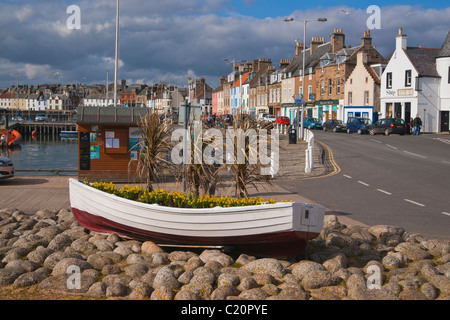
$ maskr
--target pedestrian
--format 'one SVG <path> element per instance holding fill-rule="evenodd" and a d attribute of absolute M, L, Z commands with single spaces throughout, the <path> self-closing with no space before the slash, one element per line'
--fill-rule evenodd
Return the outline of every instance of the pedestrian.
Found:
<path fill-rule="evenodd" d="M 415 119 L 414 120 L 414 135 L 418 135 L 422 134 L 420 132 L 422 125 L 422 121 L 418 114 L 417 114 Z"/>
<path fill-rule="evenodd" d="M 414 120 L 411 116 L 409 123 L 408 122 L 408 127 L 409 131 L 408 129 L 409 134 L 411 134 L 412 136 L 413 132 L 413 128 Z"/>

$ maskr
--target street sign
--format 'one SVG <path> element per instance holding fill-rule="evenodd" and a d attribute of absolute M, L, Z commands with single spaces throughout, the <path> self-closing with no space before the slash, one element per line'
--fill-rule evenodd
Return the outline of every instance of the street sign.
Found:
<path fill-rule="evenodd" d="M 301 103 L 304 101 L 301 99 L 297 99 L 296 98 L 295 103 Z"/>

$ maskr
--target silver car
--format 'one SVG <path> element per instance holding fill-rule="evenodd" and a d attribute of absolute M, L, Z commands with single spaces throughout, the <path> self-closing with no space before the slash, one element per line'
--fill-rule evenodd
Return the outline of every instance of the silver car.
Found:
<path fill-rule="evenodd" d="M 8 158 L 1 156 L 0 157 L 0 179 L 4 179 L 13 178 L 15 173 L 15 169 L 12 161 Z"/>

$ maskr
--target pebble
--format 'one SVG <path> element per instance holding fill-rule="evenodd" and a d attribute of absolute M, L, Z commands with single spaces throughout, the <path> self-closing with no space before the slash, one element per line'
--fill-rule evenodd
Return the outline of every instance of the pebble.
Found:
<path fill-rule="evenodd" d="M 250 256 L 244 253 L 224 252 L 220 250 L 164 249 L 152 242 L 125 239 L 115 235 L 105 235 L 89 231 L 79 225 L 67 209 L 59 211 L 39 210 L 34 216 L 28 216 L 15 209 L 1 209 L 0 214 L 0 286 L 15 289 L 33 286 L 39 290 L 80 294 L 90 299 L 165 300 L 378 300 L 450 300 L 450 240 L 427 239 L 419 234 L 408 232 L 397 226 L 378 225 L 369 227 L 343 225 L 336 216 L 326 216 L 320 237 L 310 241 L 303 254 L 287 260 Z M 67 285 L 73 281 L 74 272 L 80 272 L 79 287 Z"/>

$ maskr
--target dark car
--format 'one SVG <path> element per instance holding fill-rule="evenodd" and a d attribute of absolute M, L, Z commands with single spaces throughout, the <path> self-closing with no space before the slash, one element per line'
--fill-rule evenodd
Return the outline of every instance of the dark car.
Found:
<path fill-rule="evenodd" d="M 347 120 L 347 133 L 351 133 L 356 132 L 359 134 L 368 133 L 368 127 L 372 125 L 372 121 L 370 119 L 366 118 L 360 118 L 352 117 Z"/>
<path fill-rule="evenodd" d="M 330 119 L 332 120 L 327 120 L 327 121 L 323 123 L 323 130 L 326 131 L 341 132 L 345 132 L 347 131 L 347 127 L 345 123 L 341 120 Z"/>
<path fill-rule="evenodd" d="M 373 125 L 369 126 L 369 132 L 371 135 L 380 134 L 390 135 L 391 134 L 397 134 L 404 135 L 406 132 L 406 128 L 405 121 L 401 119 L 389 118 L 384 118 L 386 119 L 381 119 L 375 122 Z"/>

